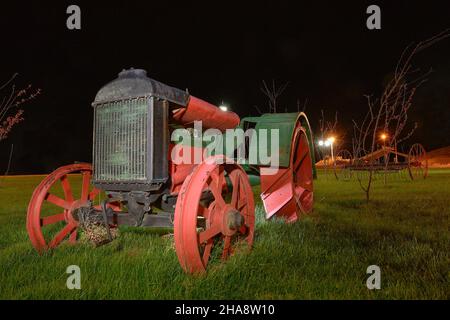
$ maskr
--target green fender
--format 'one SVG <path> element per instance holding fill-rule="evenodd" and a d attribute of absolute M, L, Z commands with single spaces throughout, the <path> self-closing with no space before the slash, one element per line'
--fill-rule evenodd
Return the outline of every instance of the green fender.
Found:
<path fill-rule="evenodd" d="M 288 167 L 290 158 L 291 146 L 295 127 L 299 124 L 306 130 L 309 145 L 311 158 L 313 166 L 313 175 L 315 179 L 317 175 L 315 164 L 315 155 L 313 135 L 308 119 L 305 113 L 301 112 L 295 113 L 278 113 L 264 114 L 258 117 L 246 117 L 241 120 L 239 127 L 245 131 L 252 128 L 256 130 L 256 134 L 259 135 L 260 133 L 259 129 L 267 129 L 267 133 L 271 129 L 279 129 L 279 167 Z M 251 139 L 249 146 L 250 152 L 255 152 L 258 147 L 259 136 L 258 139 Z M 248 171 L 255 171 L 247 165 L 243 167 Z M 267 147 L 270 151 L 270 139 Z M 258 160 L 258 165 L 262 165 Z"/>

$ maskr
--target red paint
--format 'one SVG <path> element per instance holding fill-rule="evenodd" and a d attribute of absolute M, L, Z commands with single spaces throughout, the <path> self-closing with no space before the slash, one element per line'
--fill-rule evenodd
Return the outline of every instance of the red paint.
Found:
<path fill-rule="evenodd" d="M 266 213 L 266 218 L 268 219 L 275 215 L 284 219 L 288 222 L 296 222 L 301 214 L 310 212 L 313 207 L 313 174 L 311 157 L 306 132 L 302 127 L 298 126 L 294 132 L 291 148 L 291 153 L 290 166 L 287 168 L 279 168 L 277 174 L 273 175 L 261 175 L 261 198 L 263 202 Z"/>
<path fill-rule="evenodd" d="M 221 110 L 216 106 L 190 95 L 190 99 L 188 105 L 184 108 L 176 109 L 172 115 L 172 119 L 176 122 L 185 125 L 193 125 L 193 121 L 202 121 L 203 129 L 214 128 L 223 131 L 230 128 L 234 128 L 238 126 L 240 122 L 240 118 L 236 113 L 227 111 L 225 112 Z"/>
<path fill-rule="evenodd" d="M 31 241 L 36 250 L 40 253 L 48 249 L 54 248 L 61 244 L 64 240 L 68 239 L 70 243 L 75 243 L 77 238 L 78 222 L 72 217 L 72 211 L 82 206 L 89 205 L 88 201 L 94 201 L 99 194 L 99 190 L 91 187 L 90 183 L 92 174 L 92 169 L 91 164 L 85 163 L 79 163 L 60 167 L 45 178 L 34 191 L 28 206 L 27 217 L 27 231 Z M 72 191 L 72 187 L 66 175 L 75 173 L 82 173 L 81 197 L 76 199 Z M 46 240 L 44 236 L 44 227 L 60 222 L 64 222 L 64 224 L 58 232 L 50 239 Z M 42 216 L 42 207 L 44 203 L 52 203 L 54 210 L 50 215 Z M 53 193 L 58 185 L 62 188 L 64 198 L 54 195 Z M 120 210 L 112 203 L 111 207 L 116 211 Z"/>
<path fill-rule="evenodd" d="M 183 269 L 189 273 L 201 273 L 205 271 L 210 260 L 211 252 L 215 249 L 222 249 L 221 256 L 224 261 L 233 253 L 237 239 L 241 238 L 251 247 L 253 243 L 255 218 L 254 213 L 254 201 L 251 186 L 243 169 L 238 164 L 218 164 L 206 162 L 197 166 L 186 179 L 181 188 L 176 205 L 174 227 L 175 246 L 178 259 Z M 225 181 L 225 172 L 227 172 L 233 186 L 233 190 L 230 198 L 227 203 L 225 195 L 228 191 L 223 188 Z M 238 214 L 243 218 L 244 224 L 238 228 L 230 228 L 230 217 L 234 214 Z M 207 189 L 213 194 L 214 199 L 209 205 L 203 206 L 200 201 L 202 195 Z M 198 219 L 204 219 L 206 227 L 202 230 L 198 229 Z M 213 156 L 214 160 L 223 159 L 225 156 Z M 224 243 L 221 248 L 216 248 L 220 242 Z"/>

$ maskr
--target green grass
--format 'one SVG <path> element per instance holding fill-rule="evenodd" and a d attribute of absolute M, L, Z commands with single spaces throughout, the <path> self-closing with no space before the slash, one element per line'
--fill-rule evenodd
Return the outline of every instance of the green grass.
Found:
<path fill-rule="evenodd" d="M 32 191 L 43 177 L 0 177 L 0 298 L 5 299 L 449 299 L 449 254 L 450 170 L 434 170 L 426 180 L 412 182 L 405 179 L 391 179 L 386 186 L 379 179 L 375 184 L 370 205 L 365 204 L 364 195 L 355 181 L 341 182 L 323 175 L 315 183 L 315 208 L 312 214 L 291 225 L 287 225 L 279 221 L 264 221 L 262 206 L 258 196 L 259 189 L 255 188 L 257 203 L 257 222 L 254 248 L 249 254 L 239 253 L 223 264 L 215 264 L 205 276 L 189 276 L 182 272 L 173 249 L 172 241 L 148 230 L 127 228 L 122 230 L 120 238 L 106 246 L 94 248 L 87 244 L 72 246 L 65 245 L 40 257 L 32 247 L 25 229 L 26 209 Z M 82 273 L 82 290 L 67 290 L 65 269 L 72 264 L 80 266 Z M 368 290 L 365 284 L 367 267 L 373 264 L 381 267 L 381 290 Z"/>

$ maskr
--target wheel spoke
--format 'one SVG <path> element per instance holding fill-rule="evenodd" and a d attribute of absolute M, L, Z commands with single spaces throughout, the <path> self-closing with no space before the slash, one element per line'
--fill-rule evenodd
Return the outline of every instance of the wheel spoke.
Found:
<path fill-rule="evenodd" d="M 45 198 L 48 201 L 60 207 L 68 210 L 70 207 L 69 203 L 65 200 L 59 197 L 49 193 L 48 192 Z"/>
<path fill-rule="evenodd" d="M 72 232 L 69 237 L 69 241 L 71 244 L 75 244 L 77 239 L 77 229 L 75 228 Z"/>
<path fill-rule="evenodd" d="M 243 203 L 236 208 L 238 211 L 242 212 L 245 207 L 247 206 L 247 202 L 244 201 Z"/>
<path fill-rule="evenodd" d="M 221 207 L 225 206 L 225 202 L 222 196 L 222 190 L 221 186 L 220 189 L 216 186 L 214 182 L 213 182 L 209 184 L 209 188 L 213 195 L 217 204 Z"/>
<path fill-rule="evenodd" d="M 99 189 L 95 188 L 89 193 L 88 199 L 92 201 L 93 200 L 99 195 L 100 191 Z"/>
<path fill-rule="evenodd" d="M 76 226 L 75 226 L 71 224 L 67 224 L 52 240 L 49 245 L 50 248 L 53 248 L 59 245 L 64 239 Z"/>
<path fill-rule="evenodd" d="M 235 181 L 232 181 L 233 187 L 231 205 L 232 207 L 237 208 L 238 206 L 239 201 L 240 185 L 240 174 L 233 176 L 235 179 Z"/>
<path fill-rule="evenodd" d="M 61 214 L 57 214 L 41 218 L 40 220 L 40 224 L 41 226 L 45 226 L 51 224 L 64 220 L 64 213 L 59 213 Z"/>
<path fill-rule="evenodd" d="M 221 232 L 221 229 L 219 224 L 214 224 L 204 231 L 199 233 L 198 237 L 199 239 L 199 243 L 201 244 L 212 238 Z"/>
<path fill-rule="evenodd" d="M 212 248 L 214 243 L 212 239 L 208 241 L 205 247 L 202 259 L 205 268 L 208 263 Z"/>
<path fill-rule="evenodd" d="M 65 196 L 66 201 L 70 202 L 74 202 L 73 195 L 71 188 L 70 183 L 68 179 L 67 175 L 65 175 L 61 177 L 61 183 Z"/>
<path fill-rule="evenodd" d="M 82 201 L 87 201 L 89 196 L 89 191 L 90 181 L 91 175 L 89 171 L 86 171 L 82 173 L 83 177 L 82 185 L 81 198 Z"/>

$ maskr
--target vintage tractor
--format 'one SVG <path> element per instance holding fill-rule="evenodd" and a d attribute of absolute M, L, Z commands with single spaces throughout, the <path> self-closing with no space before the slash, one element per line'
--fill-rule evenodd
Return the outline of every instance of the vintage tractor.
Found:
<path fill-rule="evenodd" d="M 173 228 L 176 252 L 182 268 L 189 273 L 204 272 L 211 259 L 223 260 L 230 256 L 239 242 L 252 246 L 255 224 L 255 209 L 251 182 L 261 183 L 261 196 L 267 219 L 277 216 L 289 222 L 295 222 L 301 214 L 311 211 L 313 206 L 313 176 L 315 172 L 312 134 L 306 115 L 302 113 L 268 114 L 240 119 L 234 112 L 226 111 L 177 89 L 148 78 L 145 71 L 140 69 L 129 69 L 119 73 L 118 78 L 107 84 L 98 92 L 92 105 L 94 113 L 93 140 L 93 164 L 77 163 L 61 167 L 46 177 L 35 190 L 29 203 L 27 217 L 27 231 L 34 247 L 39 253 L 58 246 L 64 241 L 75 243 L 86 221 L 96 221 L 105 225 L 109 236 L 120 225 Z M 251 151 L 258 148 L 255 137 L 265 130 L 278 129 L 279 137 L 278 170 L 269 174 L 262 172 L 267 164 L 240 164 L 235 160 L 236 149 L 188 163 L 180 163 L 172 151 L 181 145 L 169 139 L 174 131 L 181 128 L 191 133 L 196 120 L 201 120 L 202 130 L 217 129 L 219 133 L 252 128 L 257 134 L 246 136 L 242 143 Z M 179 150 L 180 154 L 198 149 L 195 144 L 184 144 Z M 73 174 L 81 174 L 81 186 L 71 183 Z"/>

